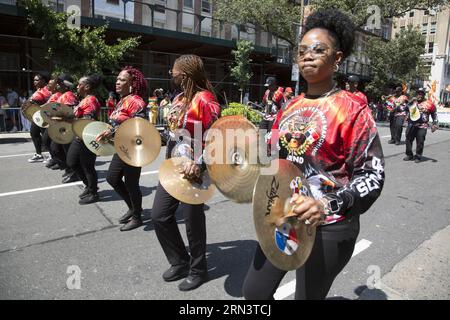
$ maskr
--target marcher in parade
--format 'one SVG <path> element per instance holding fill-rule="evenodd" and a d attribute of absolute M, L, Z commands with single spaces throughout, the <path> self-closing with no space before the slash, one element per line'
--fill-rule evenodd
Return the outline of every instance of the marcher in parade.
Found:
<path fill-rule="evenodd" d="M 157 189 L 151 215 L 158 239 L 171 267 L 161 275 L 166 282 L 173 281 L 187 277 L 178 287 L 182 291 L 192 290 L 204 283 L 207 279 L 206 248 L 206 226 L 204 208 L 204 204 L 195 205 L 182 203 L 168 193 L 159 182 Z M 220 107 L 214 94 L 212 86 L 207 78 L 203 63 L 200 57 L 193 55 L 183 55 L 176 60 L 170 72 L 175 86 L 182 88 L 182 93 L 177 96 L 172 103 L 167 120 L 169 127 L 173 135 L 179 129 L 186 129 L 194 138 L 194 126 L 198 125 L 202 130 L 202 135 L 220 115 Z M 166 158 L 177 157 L 182 155 L 191 157 L 186 160 L 183 173 L 187 179 L 195 179 L 199 177 L 202 170 L 199 159 L 194 159 L 193 152 L 189 154 L 181 152 L 181 147 L 173 137 L 168 142 Z M 183 213 L 189 245 L 189 252 L 187 251 L 179 230 L 174 213 L 181 204 Z M 193 145 L 187 145 L 189 150 Z"/>
<path fill-rule="evenodd" d="M 403 94 L 403 90 L 402 86 L 397 86 L 395 89 L 395 94 L 388 99 L 387 103 L 390 103 L 392 106 L 389 111 L 388 116 L 390 124 L 391 139 L 387 142 L 390 144 L 400 145 L 403 128 L 405 122 L 406 116 L 406 112 L 408 100 L 407 96 Z"/>
<path fill-rule="evenodd" d="M 279 140 L 280 153 L 278 157 L 291 161 L 300 168 L 311 186 L 315 186 L 319 193 L 315 198 L 294 193 L 291 201 L 294 205 L 293 212 L 298 215 L 299 222 L 316 226 L 316 237 L 312 251 L 306 263 L 296 271 L 296 284 L 295 299 L 325 299 L 334 280 L 351 258 L 359 232 L 359 216 L 370 208 L 380 194 L 384 183 L 384 160 L 381 144 L 374 120 L 368 107 L 360 98 L 344 90 L 340 90 L 333 81 L 333 75 L 338 69 L 340 64 L 351 54 L 354 42 L 355 26 L 348 16 L 335 9 L 314 11 L 307 19 L 302 35 L 297 58 L 301 74 L 307 82 L 307 92 L 293 99 L 273 128 L 279 130 L 275 139 Z M 246 299 L 272 299 L 275 292 L 286 272 L 277 268 L 267 259 L 259 244 L 243 285 L 243 294 Z M 332 188 L 322 189 L 322 184 L 315 185 L 317 175 Z"/>
<path fill-rule="evenodd" d="M 364 103 L 367 104 L 368 104 L 368 100 L 365 94 L 358 90 L 359 83 L 360 81 L 359 77 L 355 75 L 350 75 L 348 78 L 347 85 L 348 83 L 348 88 L 347 90 L 354 94 L 360 98 L 361 98 Z"/>
<path fill-rule="evenodd" d="M 275 77 L 268 77 L 264 86 L 268 88 L 267 89 L 264 94 L 262 101 L 265 111 L 264 117 L 259 126 L 260 129 L 270 131 L 277 115 L 279 111 L 282 107 L 285 102 L 285 99 L 282 87 L 278 87 L 277 80 Z"/>
<path fill-rule="evenodd" d="M 115 132 L 120 124 L 129 119 L 136 117 L 145 118 L 145 104 L 144 100 L 147 93 L 147 83 L 141 71 L 130 66 L 126 66 L 119 74 L 116 81 L 116 91 L 120 98 L 113 113 L 111 115 L 109 121 L 113 128 L 102 133 L 96 138 L 100 142 L 113 139 Z M 127 204 L 128 210 L 118 221 L 124 225 L 119 229 L 122 231 L 128 231 L 142 226 L 142 195 L 139 184 L 142 168 L 129 165 L 122 160 L 116 153 L 113 157 L 108 170 L 107 177 L 107 181 L 124 201 Z"/>
<path fill-rule="evenodd" d="M 95 167 L 96 155 L 87 148 L 82 139 L 75 137 L 68 150 L 66 162 L 68 167 L 74 171 L 83 182 L 85 187 L 83 191 L 79 196 L 79 203 L 83 205 L 93 203 L 99 200 L 98 189 L 98 177 Z M 77 88 L 78 97 L 83 98 L 74 110 L 74 119 L 91 119 L 99 121 L 100 104 L 94 93 L 102 81 L 98 75 L 89 75 L 81 78 L 78 83 Z"/>
<path fill-rule="evenodd" d="M 429 127 L 430 115 L 432 119 L 431 132 L 434 133 L 438 128 L 437 110 L 434 104 L 431 100 L 425 98 L 425 89 L 419 87 L 416 97 L 412 99 L 407 112 L 407 120 L 408 122 L 406 134 L 406 157 L 402 160 L 409 161 L 414 160 L 415 164 L 421 162 L 423 153 L 425 138 Z M 413 121 L 410 114 L 412 110 L 411 108 L 417 108 L 420 115 L 418 119 Z M 412 146 L 415 139 L 416 141 L 416 155 L 413 154 Z"/>

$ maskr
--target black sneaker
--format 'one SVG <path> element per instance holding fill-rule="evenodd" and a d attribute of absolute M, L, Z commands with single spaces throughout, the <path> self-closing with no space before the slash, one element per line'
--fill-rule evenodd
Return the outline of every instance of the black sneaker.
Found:
<path fill-rule="evenodd" d="M 208 276 L 207 274 L 201 275 L 196 275 L 190 274 L 184 281 L 180 283 L 178 287 L 180 291 L 189 291 L 197 288 L 200 286 L 208 280 Z"/>
<path fill-rule="evenodd" d="M 48 168 L 49 168 L 51 167 L 57 163 L 56 160 L 53 159 L 49 159 L 47 163 L 44 165 Z"/>
<path fill-rule="evenodd" d="M 75 174 L 70 175 L 72 176 L 67 176 L 64 178 L 63 178 L 62 182 L 63 184 L 68 183 L 79 181 L 79 179 L 77 175 Z"/>
<path fill-rule="evenodd" d="M 62 168 L 59 163 L 56 163 L 51 166 L 49 168 L 53 170 L 61 170 Z"/>
<path fill-rule="evenodd" d="M 98 201 L 99 200 L 99 196 L 96 192 L 95 194 L 89 193 L 87 196 L 79 200 L 79 204 L 82 205 L 94 203 Z"/>
<path fill-rule="evenodd" d="M 390 140 L 386 143 L 390 144 L 394 144 L 395 142 L 395 140 L 391 140 L 393 139 Z"/>
<path fill-rule="evenodd" d="M 416 163 L 420 163 L 422 159 L 420 158 L 422 157 L 416 156 L 414 162 Z"/>
<path fill-rule="evenodd" d="M 402 159 L 405 161 L 409 161 L 414 160 L 414 157 L 412 156 L 406 156 L 406 157 Z"/>
<path fill-rule="evenodd" d="M 178 280 L 187 277 L 189 273 L 189 266 L 186 264 L 182 264 L 178 265 L 172 266 L 170 268 L 163 273 L 162 277 L 164 281 L 169 282 Z"/>

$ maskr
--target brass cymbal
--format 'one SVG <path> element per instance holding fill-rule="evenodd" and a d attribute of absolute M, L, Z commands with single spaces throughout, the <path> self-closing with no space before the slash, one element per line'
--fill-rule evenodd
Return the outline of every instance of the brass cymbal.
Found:
<path fill-rule="evenodd" d="M 207 171 L 204 171 L 200 178 L 202 183 L 195 182 L 191 182 L 183 177 L 185 176 L 179 172 L 187 158 L 179 157 L 167 159 L 161 164 L 159 170 L 159 180 L 161 184 L 167 192 L 179 201 L 190 204 L 201 204 L 206 202 L 213 196 L 215 188 L 209 176 Z"/>
<path fill-rule="evenodd" d="M 74 119 L 73 123 L 72 124 L 72 129 L 74 133 L 78 138 L 83 139 L 82 135 L 83 133 L 83 131 L 87 124 L 96 121 L 92 119 Z"/>
<path fill-rule="evenodd" d="M 121 123 L 115 134 L 114 141 L 114 145 L 119 156 L 124 162 L 132 166 L 139 167 L 143 167 L 154 161 L 159 155 L 161 147 L 161 138 L 159 133 L 155 126 L 148 121 L 141 118 L 132 118 Z"/>
<path fill-rule="evenodd" d="M 48 123 L 52 123 L 52 117 L 60 117 L 64 120 L 73 115 L 73 109 L 70 107 L 61 103 L 54 102 L 50 102 L 45 104 L 41 106 L 41 111 L 43 119 Z"/>
<path fill-rule="evenodd" d="M 45 121 L 43 117 L 42 118 L 42 114 L 41 110 L 37 110 L 33 115 L 32 118 L 34 123 L 38 126 L 42 128 L 47 128 L 49 127 L 49 123 Z"/>
<path fill-rule="evenodd" d="M 86 125 L 83 131 L 82 136 L 83 141 L 87 148 L 92 152 L 99 156 L 108 156 L 113 155 L 116 151 L 114 145 L 111 141 L 104 143 L 96 141 L 96 137 L 100 134 L 106 130 L 112 128 L 109 124 L 102 122 L 98 121 L 94 121 Z"/>
<path fill-rule="evenodd" d="M 258 134 L 256 128 L 252 123 L 242 116 L 225 116 L 214 122 L 207 134 L 205 141 L 205 152 L 204 157 L 210 177 L 223 195 L 232 200 L 239 203 L 248 203 L 252 201 L 253 191 L 256 181 L 260 173 L 260 166 L 258 163 Z"/>
<path fill-rule="evenodd" d="M 40 106 L 36 104 L 30 104 L 23 109 L 23 113 L 26 118 L 31 122 L 33 122 L 33 116 L 36 112 L 40 110 Z"/>
<path fill-rule="evenodd" d="M 74 134 L 72 128 L 72 124 L 68 122 L 62 121 L 56 121 L 50 125 L 48 129 L 48 134 L 51 139 L 55 142 L 59 144 L 67 144 L 71 143 L 74 137 Z"/>
<path fill-rule="evenodd" d="M 280 159 L 276 159 L 279 165 L 277 173 L 273 175 L 260 175 L 255 186 L 253 200 L 253 215 L 255 228 L 258 240 L 263 251 L 266 256 L 277 268 L 288 271 L 297 269 L 305 263 L 309 256 L 314 244 L 316 229 L 311 226 L 297 220 L 297 217 L 292 216 L 292 206 L 289 202 L 294 192 L 306 195 L 310 195 L 309 187 L 299 168 L 287 160 Z"/>

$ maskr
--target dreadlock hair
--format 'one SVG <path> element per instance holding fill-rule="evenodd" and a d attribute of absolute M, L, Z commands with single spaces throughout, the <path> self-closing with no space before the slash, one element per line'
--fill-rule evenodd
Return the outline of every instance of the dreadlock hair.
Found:
<path fill-rule="evenodd" d="M 132 82 L 131 83 L 132 89 L 131 94 L 139 95 L 140 97 L 144 99 L 147 94 L 147 82 L 142 72 L 139 70 L 131 66 L 127 66 L 122 69 L 122 71 L 126 71 L 132 78 Z"/>
<path fill-rule="evenodd" d="M 355 34 L 355 26 L 350 17 L 337 9 L 332 8 L 330 9 L 321 9 L 314 12 L 308 17 L 304 27 L 302 36 L 312 29 L 319 28 L 325 29 L 330 33 L 336 44 L 336 49 L 343 52 L 343 59 L 349 56 L 352 52 L 355 39 L 354 32 Z"/>
<path fill-rule="evenodd" d="M 207 90 L 214 94 L 213 88 L 210 82 L 207 78 L 206 73 L 202 59 L 199 56 L 190 54 L 191 55 L 183 55 L 176 59 L 174 65 L 178 69 L 182 72 L 186 74 L 186 78 L 183 80 L 182 85 L 184 92 L 184 99 L 187 104 L 191 103 L 194 97 L 197 92 Z"/>

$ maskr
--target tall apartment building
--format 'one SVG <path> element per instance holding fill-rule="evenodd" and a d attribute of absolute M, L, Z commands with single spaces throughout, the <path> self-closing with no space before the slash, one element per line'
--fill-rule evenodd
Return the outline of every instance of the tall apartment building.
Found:
<path fill-rule="evenodd" d="M 60 12 L 66 11 L 73 4 L 81 9 L 81 26 L 97 26 L 108 22 L 109 26 L 106 41 L 112 43 L 118 38 L 141 36 L 141 44 L 135 52 L 133 58 L 123 62 L 123 65 L 131 64 L 141 69 L 148 80 L 150 88 L 161 88 L 169 89 L 170 83 L 168 72 L 176 58 L 182 54 L 193 53 L 203 57 L 209 76 L 219 93 L 231 100 L 238 98 L 239 93 L 228 73 L 233 59 L 231 52 L 234 48 L 238 39 L 247 39 L 254 44 L 255 50 L 252 56 L 253 77 L 250 86 L 250 99 L 257 100 L 262 98 L 264 79 L 270 75 L 276 75 L 284 86 L 292 85 L 291 79 L 292 50 L 286 42 L 249 24 L 245 25 L 230 24 L 214 18 L 214 9 L 210 1 L 206 0 L 41 0 L 51 8 Z M 0 87 L 12 86 L 20 90 L 31 88 L 31 76 L 35 71 L 52 69 L 52 61 L 47 61 L 44 57 L 46 50 L 45 43 L 31 29 L 26 27 L 25 11 L 13 0 L 0 0 L 0 76 Z"/>
<path fill-rule="evenodd" d="M 450 91 L 446 90 L 450 85 L 450 5 L 440 10 L 413 10 L 406 13 L 403 17 L 395 19 L 392 31 L 393 36 L 402 30 L 410 26 L 418 28 L 425 37 L 426 45 L 424 49 L 424 53 L 421 57 L 430 71 L 430 76 L 426 79 L 418 79 L 417 84 L 422 86 L 429 87 L 433 81 L 436 81 L 436 98 L 442 102 L 450 101 Z"/>

